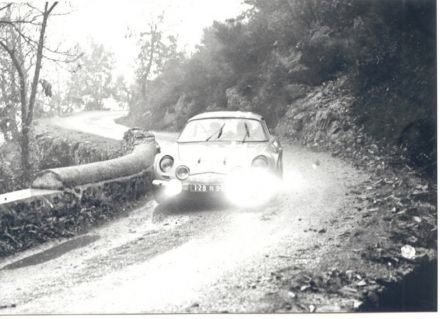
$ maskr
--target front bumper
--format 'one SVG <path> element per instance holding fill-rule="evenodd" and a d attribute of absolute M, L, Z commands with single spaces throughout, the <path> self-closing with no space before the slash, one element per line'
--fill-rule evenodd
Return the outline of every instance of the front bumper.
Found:
<path fill-rule="evenodd" d="M 208 201 L 210 203 L 224 203 L 227 199 L 222 187 L 225 185 L 221 184 L 212 185 L 208 184 L 194 184 L 186 182 L 182 182 L 175 180 L 153 180 L 153 193 L 156 201 L 160 203 L 167 202 L 198 202 L 200 203 Z M 193 185 L 206 185 L 206 190 L 197 191 L 193 188 L 190 187 Z M 181 183 L 181 187 L 176 187 L 174 183 L 179 182 Z M 219 186 L 222 188 L 213 189 L 213 187 L 217 187 Z"/>
<path fill-rule="evenodd" d="M 267 170 L 257 169 L 239 171 L 237 174 L 229 174 L 231 175 L 210 173 L 192 175 L 187 179 L 183 181 L 176 179 L 171 179 L 167 180 L 157 179 L 153 181 L 157 201 L 162 202 L 169 199 L 196 198 L 217 198 L 226 199 L 235 204 L 246 206 L 258 205 L 263 202 L 266 202 L 276 194 L 280 188 L 280 181 L 275 174 Z"/>
<path fill-rule="evenodd" d="M 181 181 L 176 179 L 166 180 L 158 180 L 160 179 L 153 180 L 153 187 L 157 189 L 163 189 L 176 188 L 176 192 L 179 187 L 181 192 L 196 193 L 219 193 L 223 192 L 224 183 L 224 179 L 219 178 L 210 180 L 197 178 L 192 178 L 187 180 Z"/>

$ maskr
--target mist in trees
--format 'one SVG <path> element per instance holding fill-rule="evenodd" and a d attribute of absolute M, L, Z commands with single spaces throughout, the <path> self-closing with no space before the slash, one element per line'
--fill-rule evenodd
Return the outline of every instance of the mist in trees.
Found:
<path fill-rule="evenodd" d="M 297 98 L 312 88 L 344 75 L 349 77 L 347 90 L 357 98 L 351 111 L 357 122 L 352 124 L 365 126 L 367 132 L 379 140 L 397 143 L 404 125 L 410 125 L 415 121 L 422 121 L 430 133 L 422 138 L 430 140 L 428 148 L 434 148 L 436 117 L 436 63 L 435 10 L 436 4 L 434 0 L 396 0 L 392 1 L 328 0 L 245 0 L 250 8 L 239 16 L 223 22 L 216 22 L 205 30 L 201 43 L 192 55 L 166 66 L 149 82 L 144 103 L 130 108 L 130 116 L 137 125 L 159 129 L 179 129 L 190 116 L 205 110 L 223 109 L 255 111 L 263 115 L 270 126 L 274 127 Z"/>
<path fill-rule="evenodd" d="M 70 76 L 67 85 L 66 99 L 65 104 L 71 109 L 82 110 L 101 110 L 105 107 L 103 100 L 111 96 L 113 88 L 113 81 L 114 61 L 113 54 L 109 51 L 101 44 L 91 41 L 89 47 L 84 48 L 80 48 L 81 56 L 70 68 Z M 122 79 L 119 79 L 118 85 L 120 86 Z"/>
<path fill-rule="evenodd" d="M 141 114 L 147 117 L 151 117 L 152 115 L 149 109 L 145 109 L 145 105 L 151 104 L 155 97 L 152 93 L 154 91 L 151 85 L 154 85 L 152 80 L 167 70 L 175 69 L 183 58 L 183 53 L 177 50 L 177 36 L 166 34 L 164 30 L 163 16 L 159 16 L 146 23 L 146 29 L 139 32 L 131 32 L 128 36 L 132 38 L 137 42 L 138 50 L 137 58 L 135 64 L 135 78 L 134 83 L 130 90 L 130 97 L 129 106 L 132 114 Z"/>

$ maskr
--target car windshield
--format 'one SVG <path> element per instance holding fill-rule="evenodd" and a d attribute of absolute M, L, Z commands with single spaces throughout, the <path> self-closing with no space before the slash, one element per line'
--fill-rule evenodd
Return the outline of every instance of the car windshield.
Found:
<path fill-rule="evenodd" d="M 260 121 L 256 120 L 239 118 L 210 118 L 206 119 L 194 120 L 187 123 L 180 136 L 177 142 L 208 142 L 229 141 L 254 142 L 267 141 L 267 135 Z"/>

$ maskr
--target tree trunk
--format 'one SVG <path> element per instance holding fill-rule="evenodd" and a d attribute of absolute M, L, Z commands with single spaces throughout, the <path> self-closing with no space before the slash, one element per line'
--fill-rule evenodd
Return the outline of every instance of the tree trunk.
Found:
<path fill-rule="evenodd" d="M 22 115 L 22 130 L 21 149 L 23 177 L 23 182 L 26 184 L 30 184 L 32 169 L 30 162 L 30 135 L 33 118 L 33 114 L 41 67 L 42 63 L 44 44 L 44 40 L 48 17 L 53 9 L 58 4 L 55 1 L 49 9 L 46 1 L 45 6 L 38 44 L 35 68 L 33 80 L 31 86 L 31 90 L 28 107 Z"/>
<path fill-rule="evenodd" d="M 47 24 L 48 17 L 53 9 L 57 4 L 57 2 L 53 3 L 51 7 L 48 10 L 48 3 L 46 2 L 44 11 L 43 15 L 43 19 L 38 43 L 36 61 L 34 75 L 31 87 L 31 91 L 30 95 L 28 111 L 26 122 L 27 125 L 30 126 L 32 122 L 33 118 L 33 113 L 38 85 L 40 73 L 40 71 L 42 64 L 43 53 L 45 33 Z"/>
<path fill-rule="evenodd" d="M 142 88 L 141 86 L 142 96 L 143 100 L 146 101 L 147 95 L 147 83 L 149 74 L 150 74 L 153 63 L 157 36 L 157 25 L 153 25 L 155 26 L 151 26 L 150 50 L 149 59 L 146 71 L 144 74 L 142 78 Z"/>
<path fill-rule="evenodd" d="M 22 182 L 26 185 L 28 185 L 30 181 L 31 174 L 30 153 L 30 140 L 29 127 L 25 126 L 22 129 L 22 134 L 20 143 L 21 149 L 21 155 L 22 177 Z"/>

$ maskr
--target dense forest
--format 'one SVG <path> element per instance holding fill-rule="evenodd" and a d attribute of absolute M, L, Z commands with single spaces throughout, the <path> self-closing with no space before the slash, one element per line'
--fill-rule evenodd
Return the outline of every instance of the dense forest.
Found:
<path fill-rule="evenodd" d="M 427 164 L 421 157 L 433 159 L 435 155 L 436 99 L 436 46 L 435 23 L 436 4 L 434 0 L 392 0 L 388 1 L 370 0 L 245 0 L 250 8 L 238 17 L 222 22 L 216 22 L 204 31 L 203 38 L 195 53 L 188 57 L 181 54 L 168 42 L 161 38 L 160 27 L 145 40 L 150 59 L 143 52 L 142 57 L 150 62 L 139 65 L 138 79 L 130 105 L 130 114 L 126 120 L 136 125 L 156 129 L 180 129 L 187 118 L 199 112 L 220 109 L 256 111 L 265 117 L 270 127 L 275 128 L 291 109 L 301 107 L 301 98 L 332 81 L 344 78 L 343 84 L 336 87 L 332 93 L 341 97 L 346 93 L 353 97 L 347 110 L 356 125 L 379 142 L 397 145 L 408 144 L 415 161 L 423 165 Z M 154 50 L 154 42 L 169 49 L 166 56 Z M 157 72 L 153 77 L 145 77 L 145 70 L 151 71 L 151 65 Z M 278 133 L 289 136 L 289 125 L 285 125 Z M 156 55 L 161 57 L 160 64 L 154 67 L 155 60 L 150 58 Z"/>
<path fill-rule="evenodd" d="M 400 148 L 413 166 L 425 168 L 432 176 L 436 169 L 436 1 L 431 0 L 245 0 L 246 10 L 236 17 L 221 22 L 217 21 L 205 29 L 200 43 L 191 54 L 179 50 L 178 36 L 167 33 L 163 15 L 151 19 L 144 30 L 127 34 L 137 45 L 134 79 L 131 83 L 121 76 L 115 76 L 115 60 L 112 52 L 99 43 L 89 41 L 64 49 L 52 41 L 50 31 L 54 16 L 63 17 L 67 9 L 56 2 L 38 8 L 25 3 L 5 3 L 0 9 L 0 144 L 6 141 L 0 148 L 0 185 L 27 185 L 32 175 L 39 169 L 33 148 L 34 119 L 48 116 L 68 114 L 74 111 L 108 109 L 110 104 L 129 109 L 129 115 L 121 120 L 124 124 L 158 130 L 180 130 L 188 118 L 202 111 L 227 109 L 253 111 L 263 115 L 271 128 L 277 135 L 306 144 L 325 146 L 332 143 L 341 149 L 351 149 L 353 142 L 362 147 L 366 137 L 385 149 Z"/>

